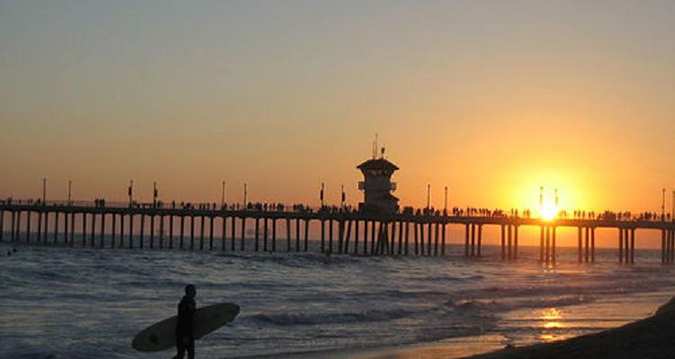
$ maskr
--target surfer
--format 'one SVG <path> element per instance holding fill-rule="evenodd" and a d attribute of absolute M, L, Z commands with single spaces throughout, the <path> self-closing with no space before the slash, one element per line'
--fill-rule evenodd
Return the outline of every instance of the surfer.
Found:
<path fill-rule="evenodd" d="M 194 359 L 194 343 L 193 326 L 194 314 L 196 310 L 196 303 L 195 301 L 196 291 L 195 285 L 189 284 L 185 288 L 185 294 L 178 305 L 178 314 L 175 335 L 176 333 L 176 340 L 177 354 L 173 359 L 183 359 L 186 351 L 187 351 L 188 359 Z"/>

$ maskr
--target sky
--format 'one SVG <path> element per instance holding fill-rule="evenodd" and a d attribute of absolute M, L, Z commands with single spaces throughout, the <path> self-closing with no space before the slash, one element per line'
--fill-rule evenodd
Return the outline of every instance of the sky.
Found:
<path fill-rule="evenodd" d="M 561 207 L 594 210 L 661 211 L 661 188 L 667 188 L 668 209 L 675 180 L 675 1 L 82 1 L 0 1 L 0 198 L 40 198 L 43 178 L 47 178 L 48 199 L 65 199 L 68 179 L 73 181 L 73 198 L 125 200 L 129 180 L 134 180 L 137 199 L 151 200 L 153 181 L 158 183 L 161 200 L 219 202 L 222 180 L 226 181 L 227 201 L 241 201 L 246 182 L 250 201 L 318 204 L 320 184 L 325 181 L 327 202 L 337 204 L 344 184 L 348 202 L 355 205 L 362 197 L 356 186 L 361 176 L 355 165 L 370 158 L 375 133 L 388 158 L 401 168 L 394 176 L 401 205 L 425 206 L 427 184 L 431 185 L 431 205 L 443 207 L 443 187 L 448 186 L 450 207 L 536 208 L 541 185 L 549 199 L 558 188 Z"/>

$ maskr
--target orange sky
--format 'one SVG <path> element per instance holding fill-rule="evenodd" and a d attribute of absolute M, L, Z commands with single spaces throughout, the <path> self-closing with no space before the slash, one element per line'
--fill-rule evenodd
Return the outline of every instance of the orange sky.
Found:
<path fill-rule="evenodd" d="M 613 7 L 576 2 L 517 2 L 507 6 L 499 3 L 460 1 L 450 4 L 375 3 L 334 6 L 230 3 L 177 4 L 161 9 L 141 3 L 67 5 L 56 2 L 43 6 L 19 2 L 0 5 L 0 123 L 1 197 L 39 197 L 42 177 L 49 178 L 49 199 L 65 198 L 67 179 L 73 179 L 76 199 L 124 200 L 129 179 L 135 179 L 139 199 L 151 199 L 152 181 L 158 181 L 162 200 L 219 201 L 221 180 L 227 180 L 228 200 L 240 201 L 244 181 L 252 201 L 306 202 L 317 204 L 320 182 L 326 182 L 328 201 L 339 202 L 339 185 L 344 184 L 351 204 L 361 199 L 355 185 L 361 176 L 354 166 L 369 157 L 372 137 L 377 132 L 389 158 L 402 169 L 394 176 L 402 205 L 424 206 L 427 182 L 432 185 L 432 205 L 443 206 L 442 186 L 450 187 L 450 206 L 535 208 L 539 186 L 545 186 L 548 196 L 558 187 L 562 207 L 601 210 L 661 211 L 661 188 L 674 189 L 675 88 L 675 11 L 672 3 L 612 2 Z"/>

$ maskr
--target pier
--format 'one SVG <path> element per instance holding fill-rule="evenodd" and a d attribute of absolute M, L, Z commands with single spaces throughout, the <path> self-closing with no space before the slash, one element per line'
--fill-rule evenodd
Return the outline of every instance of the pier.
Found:
<path fill-rule="evenodd" d="M 556 231 L 565 227 L 577 229 L 577 259 L 579 263 L 595 263 L 595 231 L 600 228 L 610 228 L 617 232 L 617 263 L 635 264 L 636 229 L 647 229 L 661 232 L 661 263 L 672 264 L 675 260 L 675 223 L 669 218 L 642 219 L 624 218 L 559 218 L 548 220 L 510 215 L 472 215 L 422 210 L 380 214 L 346 208 L 325 207 L 316 209 L 301 207 L 290 209 L 282 206 L 267 208 L 249 204 L 245 208 L 219 207 L 165 206 L 159 203 L 126 205 L 43 203 L 37 202 L 29 203 L 0 202 L 0 242 L 89 248 L 170 249 L 234 252 L 309 252 L 310 226 L 319 226 L 320 253 L 372 256 L 447 256 L 448 226 L 459 226 L 464 229 L 464 257 L 482 258 L 483 232 L 486 227 L 492 226 L 499 229 L 500 259 L 506 261 L 517 261 L 519 252 L 519 230 L 525 227 L 539 227 L 539 262 L 555 265 L 557 258 Z M 286 235 L 279 238 L 281 224 Z M 250 242 L 254 248 L 246 248 Z"/>

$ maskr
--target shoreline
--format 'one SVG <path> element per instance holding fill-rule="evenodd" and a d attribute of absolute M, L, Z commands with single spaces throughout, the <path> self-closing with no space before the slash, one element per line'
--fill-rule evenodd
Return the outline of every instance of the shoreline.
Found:
<path fill-rule="evenodd" d="M 575 358 L 610 358 L 617 359 L 626 358 L 661 359 L 672 358 L 675 351 L 675 296 L 665 303 L 651 316 L 622 326 L 597 333 L 584 335 L 551 343 L 542 343 L 521 347 L 504 349 L 488 353 L 471 356 L 466 359 L 501 359 L 534 358 L 566 359 Z"/>
<path fill-rule="evenodd" d="M 444 341 L 403 348 L 391 348 L 377 352 L 366 352 L 354 356 L 334 357 L 338 359 L 351 357 L 361 359 L 411 359 L 415 358 L 428 359 L 453 358 L 474 359 L 533 359 L 537 358 L 560 359 L 607 358 L 618 359 L 630 359 L 634 358 L 649 359 L 667 359 L 672 358 L 675 351 L 675 296 L 666 303 L 660 306 L 653 315 L 618 327 L 591 334 L 587 334 L 563 340 L 547 343 L 542 343 L 510 348 L 504 348 L 503 341 L 498 348 L 474 347 L 470 346 L 464 347 L 465 353 L 458 352 L 457 348 L 453 348 Z M 500 343 L 496 341 L 491 344 Z"/>
<path fill-rule="evenodd" d="M 506 348 L 508 339 L 499 334 L 489 334 L 445 339 L 438 341 L 408 345 L 321 351 L 275 355 L 269 357 L 288 359 L 307 359 L 312 358 L 345 359 L 349 358 L 364 359 L 442 359 L 453 358 L 476 359 L 501 359 L 548 358 L 552 359 L 589 358 L 611 358 L 615 359 L 632 358 L 661 359 L 672 358 L 672 353 L 675 353 L 675 296 L 665 304 L 661 304 L 653 315 L 614 328 L 557 341 Z"/>

